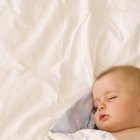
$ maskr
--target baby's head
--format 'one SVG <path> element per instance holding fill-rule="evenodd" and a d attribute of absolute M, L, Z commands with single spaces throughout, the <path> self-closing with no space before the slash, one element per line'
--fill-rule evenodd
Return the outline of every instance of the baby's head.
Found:
<path fill-rule="evenodd" d="M 136 127 L 140 127 L 140 69 L 132 66 L 117 66 L 109 69 L 105 71 L 98 76 L 97 77 L 93 87 L 93 95 L 94 105 L 96 110 L 95 115 L 95 121 L 97 128 L 103 130 L 111 132 L 119 131 L 130 128 Z"/>

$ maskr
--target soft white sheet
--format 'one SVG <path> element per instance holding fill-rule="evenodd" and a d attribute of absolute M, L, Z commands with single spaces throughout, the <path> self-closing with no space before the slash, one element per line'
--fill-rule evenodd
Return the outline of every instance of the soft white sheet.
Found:
<path fill-rule="evenodd" d="M 83 94 L 88 92 L 91 88 L 94 80 L 94 76 L 111 65 L 130 64 L 140 67 L 140 46 L 139 42 L 140 36 L 140 0 L 55 0 L 40 0 L 36 1 L 32 0 L 1 0 L 0 7 L 0 120 L 0 140 L 43 140 L 47 137 L 47 132 L 51 125 L 55 122 L 68 106 Z"/>
<path fill-rule="evenodd" d="M 99 130 L 87 129 L 83 129 L 78 131 L 77 131 L 74 133 L 66 133 L 68 134 L 64 133 L 53 133 L 49 132 L 49 137 L 45 140 L 118 140 L 118 139 L 114 137 L 111 133 L 104 131 Z"/>

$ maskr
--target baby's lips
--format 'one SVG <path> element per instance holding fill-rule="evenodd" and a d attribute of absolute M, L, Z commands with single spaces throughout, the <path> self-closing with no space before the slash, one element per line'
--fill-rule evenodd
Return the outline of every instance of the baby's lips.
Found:
<path fill-rule="evenodd" d="M 109 115 L 105 114 L 101 114 L 100 116 L 99 114 L 99 119 L 100 121 L 104 121 L 108 119 Z"/>

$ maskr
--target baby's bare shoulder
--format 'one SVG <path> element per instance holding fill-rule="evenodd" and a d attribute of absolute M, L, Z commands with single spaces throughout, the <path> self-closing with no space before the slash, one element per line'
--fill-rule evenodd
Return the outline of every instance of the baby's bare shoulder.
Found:
<path fill-rule="evenodd" d="M 140 127 L 137 128 L 132 128 L 124 130 L 117 132 L 112 132 L 111 134 L 115 136 L 118 140 L 132 140 L 133 137 L 133 140 L 139 140 L 140 138 Z"/>

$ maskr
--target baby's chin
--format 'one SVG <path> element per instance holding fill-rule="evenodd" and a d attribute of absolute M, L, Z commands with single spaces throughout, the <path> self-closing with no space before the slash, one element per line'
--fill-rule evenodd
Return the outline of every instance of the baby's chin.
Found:
<path fill-rule="evenodd" d="M 124 128 L 123 128 L 115 126 L 100 126 L 96 125 L 97 129 L 110 132 L 116 132 L 126 129 Z"/>

